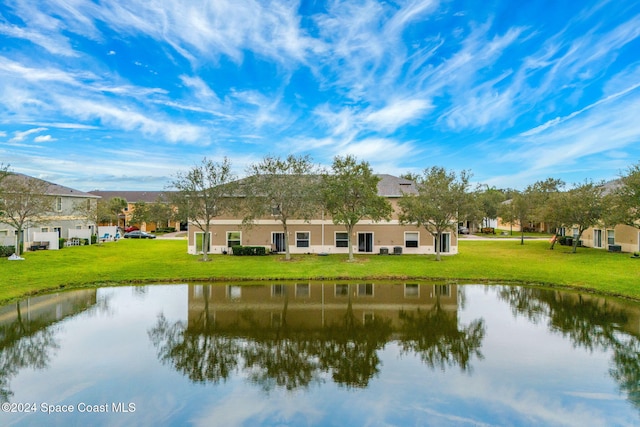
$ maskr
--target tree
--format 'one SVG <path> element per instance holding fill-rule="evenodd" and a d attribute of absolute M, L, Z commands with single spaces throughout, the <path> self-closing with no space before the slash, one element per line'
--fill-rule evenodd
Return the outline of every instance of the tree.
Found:
<path fill-rule="evenodd" d="M 210 223 L 216 217 L 234 211 L 237 201 L 235 200 L 236 192 L 235 176 L 232 174 L 230 161 L 225 157 L 222 162 L 215 162 L 205 157 L 200 164 L 194 166 L 186 172 L 178 172 L 170 186 L 178 191 L 172 195 L 176 205 L 186 207 L 187 219 L 194 222 L 203 233 L 202 248 L 202 261 L 209 261 L 208 254 L 210 246 Z"/>
<path fill-rule="evenodd" d="M 505 199 L 505 193 L 493 187 L 489 187 L 486 185 L 475 192 L 478 213 L 481 215 L 482 226 L 489 227 L 489 220 L 494 219 L 498 217 L 498 211 L 501 204 Z"/>
<path fill-rule="evenodd" d="M 404 194 L 399 201 L 401 224 L 414 224 L 419 227 L 423 227 L 435 238 L 436 260 L 440 261 L 442 235 L 447 230 L 455 230 L 457 226 L 459 211 L 469 205 L 469 195 L 468 191 L 470 174 L 463 170 L 458 177 L 455 172 L 450 172 L 440 167 L 433 167 L 424 171 L 422 176 L 416 180 L 417 194 Z"/>
<path fill-rule="evenodd" d="M 144 223 L 150 222 L 149 217 L 150 206 L 146 202 L 142 201 L 134 202 L 133 211 L 130 219 L 130 223 L 140 225 Z"/>
<path fill-rule="evenodd" d="M 298 157 L 291 155 L 284 159 L 267 155 L 260 163 L 250 165 L 247 171 L 249 176 L 245 182 L 246 208 L 243 223 L 250 226 L 256 219 L 268 216 L 273 216 L 281 223 L 284 235 L 285 259 L 290 261 L 289 236 L 288 226 L 291 219 L 302 219 L 308 222 L 320 209 L 318 190 L 318 170 L 309 156 L 302 156 Z"/>
<path fill-rule="evenodd" d="M 553 178 L 549 178 L 543 181 L 539 181 L 529 186 L 522 192 L 517 192 L 513 194 L 512 198 L 501 206 L 500 210 L 500 216 L 506 221 L 510 223 L 517 222 L 520 228 L 521 234 L 520 244 L 524 245 L 524 234 L 525 230 L 531 222 L 543 222 L 550 217 L 546 211 L 547 203 L 551 197 L 559 192 L 560 188 L 564 186 L 564 182 Z"/>
<path fill-rule="evenodd" d="M 556 216 L 557 220 L 564 226 L 569 227 L 575 227 L 578 231 L 577 236 L 574 236 L 572 252 L 576 253 L 578 244 L 585 230 L 598 224 L 606 215 L 602 184 L 595 184 L 592 182 L 587 182 L 575 186 L 567 192 L 558 194 L 554 202 L 557 211 Z"/>
<path fill-rule="evenodd" d="M 119 217 L 124 213 L 124 209 L 128 207 L 128 203 L 125 199 L 118 197 L 113 197 L 106 202 L 106 212 L 108 216 L 110 224 L 115 223 L 119 227 Z M 126 227 L 126 218 L 124 224 Z"/>
<path fill-rule="evenodd" d="M 20 174 L 11 173 L 2 180 L 2 187 L 0 205 L 0 221 L 8 224 L 16 229 L 16 253 L 20 254 L 23 250 L 20 243 L 23 243 L 23 230 L 42 221 L 46 214 L 52 211 L 53 205 L 53 197 L 47 194 L 50 183 L 45 181 Z"/>
<path fill-rule="evenodd" d="M 620 181 L 621 185 L 614 189 L 611 194 L 607 196 L 607 204 L 615 208 L 611 209 L 607 218 L 607 223 L 612 225 L 623 224 L 638 228 L 640 228 L 640 163 L 630 167 L 627 171 L 626 175 L 621 176 Z"/>
<path fill-rule="evenodd" d="M 324 174 L 322 178 L 322 197 L 326 210 L 331 216 L 334 224 L 344 224 L 348 237 L 349 261 L 354 261 L 353 248 L 351 240 L 354 228 L 360 220 L 367 218 L 373 221 L 389 220 L 393 211 L 392 207 L 384 197 L 378 195 L 377 185 L 380 178 L 374 175 L 368 163 L 363 161 L 358 163 L 355 157 L 351 156 L 342 157 L 336 156 L 333 161 L 331 174 Z"/>

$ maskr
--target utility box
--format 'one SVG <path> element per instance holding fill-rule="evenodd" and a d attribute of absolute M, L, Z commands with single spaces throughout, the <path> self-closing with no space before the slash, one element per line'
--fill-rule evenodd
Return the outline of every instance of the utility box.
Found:
<path fill-rule="evenodd" d="M 609 245 L 608 247 L 608 251 L 611 252 L 621 252 L 621 245 Z"/>
<path fill-rule="evenodd" d="M 380 250 L 379 254 L 382 255 L 388 255 L 389 253 L 389 249 L 385 247 L 381 247 Z"/>
<path fill-rule="evenodd" d="M 393 251 L 394 255 L 401 255 L 402 253 L 402 247 L 398 246 L 395 246 Z"/>

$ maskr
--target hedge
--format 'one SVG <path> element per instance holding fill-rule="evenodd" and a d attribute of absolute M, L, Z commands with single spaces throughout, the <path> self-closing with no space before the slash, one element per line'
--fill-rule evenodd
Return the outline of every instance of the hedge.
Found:
<path fill-rule="evenodd" d="M 15 246 L 0 246 L 0 257 L 8 257 L 15 253 Z"/>
<path fill-rule="evenodd" d="M 232 254 L 239 256 L 257 256 L 266 255 L 266 248 L 262 246 L 245 246 L 237 245 L 232 247 Z"/>

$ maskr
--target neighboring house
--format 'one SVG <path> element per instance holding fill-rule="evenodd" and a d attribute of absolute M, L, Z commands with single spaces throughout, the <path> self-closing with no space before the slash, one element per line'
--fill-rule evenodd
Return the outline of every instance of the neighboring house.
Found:
<path fill-rule="evenodd" d="M 381 179 L 378 184 L 378 194 L 386 198 L 395 209 L 391 221 L 374 222 L 369 220 L 363 220 L 356 226 L 351 241 L 355 253 L 380 253 L 383 247 L 391 253 L 395 251 L 412 254 L 432 254 L 436 253 L 433 236 L 423 228 L 400 224 L 398 218 L 398 201 L 404 193 L 416 193 L 415 183 L 408 180 L 389 175 L 378 175 Z M 219 216 L 210 223 L 210 246 L 207 252 L 219 254 L 228 252 L 233 245 L 263 246 L 275 252 L 285 252 L 284 235 L 281 223 L 276 217 L 267 217 L 259 219 L 250 227 L 243 227 L 241 218 L 230 216 Z M 343 225 L 334 225 L 331 218 L 321 212 L 308 222 L 301 219 L 288 221 L 290 254 L 312 253 L 348 253 L 348 235 Z M 188 234 L 188 253 L 192 254 L 203 253 L 203 230 L 190 222 Z M 456 254 L 458 250 L 456 233 L 452 231 L 444 234 L 441 243 L 441 254 Z"/>
<path fill-rule="evenodd" d="M 46 183 L 46 195 L 52 197 L 52 207 L 50 211 L 43 213 L 42 217 L 34 224 L 29 222 L 23 231 L 24 248 L 29 248 L 33 242 L 46 241 L 56 244 L 49 245 L 51 249 L 58 248 L 56 239 L 60 238 L 81 237 L 86 238 L 94 234 L 94 226 L 78 208 L 80 204 L 86 203 L 96 205 L 98 196 L 18 173 L 12 173 L 17 178 L 37 181 Z M 0 222 L 0 245 L 7 246 L 15 245 L 16 230 L 11 225 Z"/>
<path fill-rule="evenodd" d="M 141 230 L 153 232 L 160 226 L 152 222 L 153 223 L 132 224 L 131 219 L 135 208 L 135 204 L 141 202 L 148 204 L 152 204 L 160 200 L 164 202 L 168 202 L 168 192 L 164 191 L 96 191 L 90 191 L 90 193 L 101 197 L 104 202 L 116 197 L 123 199 L 127 201 L 127 206 L 120 215 L 117 226 L 123 228 L 132 225 L 138 226 Z M 162 227 L 173 227 L 180 230 L 180 222 L 172 222 L 169 224 L 160 225 Z"/>

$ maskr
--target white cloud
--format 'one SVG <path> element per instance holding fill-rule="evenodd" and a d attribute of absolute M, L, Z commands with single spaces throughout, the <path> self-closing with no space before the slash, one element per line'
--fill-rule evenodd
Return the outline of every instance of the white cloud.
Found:
<path fill-rule="evenodd" d="M 399 127 L 416 119 L 421 117 L 424 113 L 433 109 L 433 105 L 429 101 L 421 99 L 410 99 L 406 100 L 391 101 L 386 107 L 368 114 L 364 117 L 364 122 L 370 125 L 375 129 L 381 129 L 389 131 L 394 131 Z"/>
<path fill-rule="evenodd" d="M 50 135 L 42 135 L 34 138 L 34 142 L 39 143 L 48 142 L 52 142 L 56 140 Z"/>
<path fill-rule="evenodd" d="M 24 141 L 28 136 L 47 130 L 47 128 L 40 127 L 38 128 L 30 129 L 26 131 L 18 131 L 14 132 L 14 137 L 9 140 L 10 143 L 18 143 Z"/>

